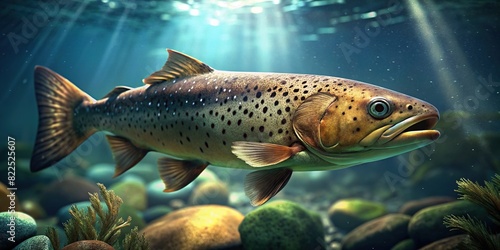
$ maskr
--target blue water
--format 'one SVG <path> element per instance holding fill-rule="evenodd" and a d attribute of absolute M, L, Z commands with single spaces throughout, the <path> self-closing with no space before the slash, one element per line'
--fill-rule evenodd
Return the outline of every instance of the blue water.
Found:
<path fill-rule="evenodd" d="M 118 85 L 137 87 L 142 85 L 141 80 L 161 67 L 167 58 L 166 48 L 174 49 L 198 58 L 217 70 L 287 72 L 337 76 L 363 81 L 395 90 L 430 102 L 442 112 L 459 111 L 478 116 L 468 119 L 442 135 L 454 140 L 443 141 L 438 147 L 451 148 L 472 147 L 466 143 L 461 143 L 466 137 L 499 132 L 500 90 L 499 28 L 498 2 L 481 1 L 474 4 L 443 2 L 410 3 L 405 1 L 394 1 L 379 3 L 364 2 L 355 7 L 351 2 L 314 6 L 318 1 L 305 2 L 295 1 L 271 1 L 239 8 L 230 8 L 213 5 L 171 5 L 141 1 L 112 2 L 108 1 L 72 1 L 68 4 L 46 1 L 44 5 L 3 0 L 0 6 L 2 38 L 1 42 L 0 75 L 2 89 L 0 96 L 2 121 L 0 130 L 4 136 L 9 135 L 32 146 L 37 126 L 37 114 L 33 86 L 33 69 L 36 64 L 46 66 L 64 76 L 95 98 L 99 98 Z M 398 167 L 413 159 L 415 167 L 430 162 L 441 152 L 430 148 L 419 155 L 410 155 L 329 173 L 332 177 L 356 171 L 374 175 L 374 180 L 386 183 L 393 174 L 407 181 L 413 172 L 406 173 Z M 450 178 L 456 178 L 469 175 L 474 178 L 486 177 L 494 171 L 491 162 L 498 161 L 498 139 L 496 144 L 479 143 L 480 148 L 464 148 L 478 157 Z M 423 188 L 415 188 L 414 192 L 428 192 Z M 368 188 L 376 183 L 364 183 Z M 107 145 L 102 141 L 102 147 L 107 150 Z M 454 192 L 448 188 L 446 194 Z"/>

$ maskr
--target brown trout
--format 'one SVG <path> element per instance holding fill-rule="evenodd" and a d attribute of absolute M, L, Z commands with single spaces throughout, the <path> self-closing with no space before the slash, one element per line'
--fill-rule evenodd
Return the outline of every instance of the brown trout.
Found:
<path fill-rule="evenodd" d="M 254 73 L 217 71 L 193 57 L 168 49 L 169 57 L 163 68 L 143 80 L 144 86 L 136 88 L 118 86 L 102 99 L 95 100 L 63 77 L 48 69 L 40 66 L 35 67 L 35 89 L 39 115 L 38 130 L 30 167 L 32 171 L 39 171 L 56 163 L 68 155 L 96 131 L 106 131 L 112 134 L 107 136 L 116 164 L 115 176 L 120 175 L 135 165 L 151 150 L 169 155 L 158 160 L 159 175 L 165 184 L 165 192 L 179 190 L 191 182 L 210 164 L 215 166 L 256 170 L 245 177 L 245 191 L 253 205 L 261 205 L 278 193 L 287 183 L 293 171 L 309 171 L 338 169 L 395 156 L 428 145 L 439 137 L 439 132 L 433 129 L 439 118 L 439 113 L 433 105 L 415 98 L 380 87 L 352 80 L 327 76 L 278 73 Z"/>

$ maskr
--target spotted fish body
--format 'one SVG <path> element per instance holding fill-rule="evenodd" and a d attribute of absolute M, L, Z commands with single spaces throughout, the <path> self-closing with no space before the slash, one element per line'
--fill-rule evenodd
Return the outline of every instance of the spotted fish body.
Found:
<path fill-rule="evenodd" d="M 94 132 L 107 131 L 113 134 L 108 137 L 117 165 L 115 175 L 119 175 L 132 167 L 150 151 L 164 153 L 171 157 L 159 159 L 160 175 L 166 186 L 166 191 L 178 190 L 196 178 L 208 164 L 223 167 L 259 170 L 248 175 L 244 188 L 254 205 L 261 205 L 283 188 L 293 171 L 325 170 L 346 167 L 393 156 L 428 144 L 439 137 L 438 131 L 430 130 L 438 120 L 438 112 L 433 106 L 420 100 L 376 86 L 351 80 L 327 76 L 269 73 L 251 73 L 216 71 L 198 60 L 177 52 L 169 50 L 169 59 L 163 68 L 143 81 L 147 84 L 139 88 L 117 87 L 104 98 L 96 101 L 61 76 L 43 67 L 37 67 L 35 71 L 35 84 L 40 117 L 37 139 L 31 165 L 32 171 L 38 171 L 51 165 L 62 159 Z M 61 139 L 61 130 L 69 135 Z M 384 114 L 384 107 L 391 113 Z"/>

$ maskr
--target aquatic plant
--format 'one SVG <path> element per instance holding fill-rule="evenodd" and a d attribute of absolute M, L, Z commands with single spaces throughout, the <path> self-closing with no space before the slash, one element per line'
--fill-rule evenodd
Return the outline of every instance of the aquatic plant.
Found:
<path fill-rule="evenodd" d="M 63 223 L 65 233 L 68 240 L 67 244 L 82 240 L 97 240 L 105 242 L 112 246 L 117 244 L 117 240 L 120 235 L 122 229 L 130 225 L 131 219 L 129 216 L 125 222 L 118 214 L 120 207 L 123 202 L 119 196 L 115 195 L 111 189 L 109 192 L 103 184 L 97 183 L 101 196 L 108 210 L 105 210 L 101 202 L 98 193 L 91 194 L 89 199 L 91 204 L 87 209 L 78 209 L 74 204 L 69 211 L 71 218 L 67 222 Z M 140 235 L 136 226 L 125 238 L 123 245 L 120 249 L 148 249 L 148 244 L 143 235 Z M 55 250 L 59 250 L 60 242 L 58 236 L 54 228 L 50 226 L 47 230 L 46 234 L 50 239 Z"/>
<path fill-rule="evenodd" d="M 457 181 L 458 187 L 455 191 L 460 194 L 459 199 L 467 200 L 485 208 L 494 223 L 498 226 L 500 226 L 500 175 L 496 173 L 491 182 L 485 181 L 485 185 L 482 186 L 475 182 L 463 178 Z M 464 249 L 475 249 L 479 250 L 484 249 L 500 249 L 500 234 L 494 232 L 483 222 L 475 218 L 462 216 L 449 215 L 444 218 L 444 224 L 452 230 L 459 230 L 463 231 L 469 235 L 462 244 Z"/>

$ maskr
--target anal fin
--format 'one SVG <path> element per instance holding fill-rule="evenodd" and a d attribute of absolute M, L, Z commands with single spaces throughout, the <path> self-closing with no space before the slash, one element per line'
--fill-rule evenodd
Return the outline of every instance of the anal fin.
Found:
<path fill-rule="evenodd" d="M 115 136 L 107 135 L 107 140 L 111 147 L 116 164 L 114 178 L 120 175 L 138 163 L 150 150 L 139 148 L 135 145 L 129 140 L 123 137 L 119 136 Z"/>
<path fill-rule="evenodd" d="M 293 171 L 288 168 L 279 168 L 277 169 L 266 170 L 256 171 L 251 173 L 246 176 L 244 185 L 245 193 L 253 206 L 259 206 L 263 204 L 276 195 L 280 191 L 282 190 L 289 180 L 291 176 Z"/>
<path fill-rule="evenodd" d="M 158 167 L 160 174 L 160 176 L 163 181 L 165 185 L 164 192 L 172 192 L 181 189 L 190 183 L 199 176 L 208 165 L 209 164 L 194 160 L 178 160 L 170 158 L 165 157 L 158 160 Z"/>
<path fill-rule="evenodd" d="M 240 141 L 235 141 L 232 146 L 232 152 L 240 159 L 244 161 L 249 165 L 253 167 L 264 167 L 277 164 L 284 161 L 288 159 L 300 151 L 304 150 L 303 146 L 296 144 L 290 146 L 286 146 L 277 144 L 267 143 L 254 142 Z"/>

